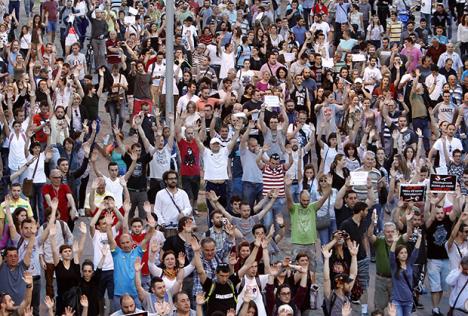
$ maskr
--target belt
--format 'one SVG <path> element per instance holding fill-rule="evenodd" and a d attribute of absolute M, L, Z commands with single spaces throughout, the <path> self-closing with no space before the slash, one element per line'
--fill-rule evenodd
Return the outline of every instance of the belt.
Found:
<path fill-rule="evenodd" d="M 382 274 L 378 273 L 377 274 L 376 272 L 377 276 L 384 278 L 391 279 L 391 276 L 386 276 Z"/>
<path fill-rule="evenodd" d="M 40 274 L 39 276 L 33 276 L 33 280 L 36 281 L 41 279 L 41 278 Z"/>
<path fill-rule="evenodd" d="M 147 190 L 145 189 L 132 189 L 128 188 L 128 191 L 131 192 L 144 192 Z"/>
<path fill-rule="evenodd" d="M 162 77 L 160 76 L 155 76 L 152 78 L 159 79 Z"/>

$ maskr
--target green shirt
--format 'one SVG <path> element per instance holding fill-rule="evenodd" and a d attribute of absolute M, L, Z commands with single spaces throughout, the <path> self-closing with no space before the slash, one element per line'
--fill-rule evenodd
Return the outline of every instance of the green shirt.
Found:
<path fill-rule="evenodd" d="M 295 203 L 290 210 L 291 226 L 291 242 L 295 244 L 306 245 L 314 244 L 317 238 L 316 227 L 316 203 L 309 204 L 307 208 L 303 208 L 300 203 Z"/>
<path fill-rule="evenodd" d="M 385 237 L 377 237 L 377 238 L 374 244 L 375 251 L 376 265 L 376 272 L 381 276 L 387 277 L 391 277 L 391 271 L 389 259 L 389 255 L 390 247 L 386 242 L 384 238 Z"/>

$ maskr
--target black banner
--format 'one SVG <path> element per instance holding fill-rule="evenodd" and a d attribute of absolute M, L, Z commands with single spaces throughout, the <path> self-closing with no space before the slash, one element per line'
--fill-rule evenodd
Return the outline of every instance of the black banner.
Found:
<path fill-rule="evenodd" d="M 401 197 L 403 201 L 408 202 L 412 201 L 413 202 L 420 202 L 424 201 L 426 185 L 412 184 L 401 184 L 400 187 L 400 197 Z"/>
<path fill-rule="evenodd" d="M 455 175 L 441 175 L 431 174 L 430 177 L 430 191 L 436 193 L 451 193 L 455 192 L 457 180 Z"/>

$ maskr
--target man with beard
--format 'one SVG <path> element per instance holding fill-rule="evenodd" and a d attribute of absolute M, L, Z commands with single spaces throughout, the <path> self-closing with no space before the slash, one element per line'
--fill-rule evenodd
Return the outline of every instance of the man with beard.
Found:
<path fill-rule="evenodd" d="M 349 275 L 342 273 L 338 274 L 334 277 L 334 281 L 336 288 L 332 291 L 332 283 L 330 277 L 330 258 L 332 254 L 332 250 L 323 249 L 322 252 L 324 259 L 323 265 L 324 269 L 323 274 L 324 306 L 328 312 L 327 315 L 334 316 L 342 315 L 342 307 L 346 304 L 350 302 L 349 296 L 356 280 L 357 272 L 357 255 L 359 250 L 359 246 L 356 242 L 352 242 L 348 239 L 347 243 L 351 257 L 352 255 Z"/>
<path fill-rule="evenodd" d="M 170 169 L 163 174 L 163 180 L 165 183 L 165 189 L 160 191 L 156 194 L 156 198 L 154 206 L 154 210 L 158 218 L 160 224 L 165 230 L 165 238 L 176 235 L 178 232 L 177 225 L 179 216 L 191 216 L 192 212 L 192 207 L 187 194 L 184 190 L 177 188 L 178 178 L 178 173 Z"/>
<path fill-rule="evenodd" d="M 427 237 L 427 246 L 428 262 L 427 266 L 432 302 L 432 315 L 437 316 L 442 315 L 439 306 L 444 290 L 448 290 L 445 280 L 449 272 L 449 260 L 445 245 L 448 240 L 452 230 L 452 224 L 456 219 L 458 211 L 453 210 L 447 215 L 444 210 L 444 195 L 440 196 L 432 196 L 427 199 L 430 204 L 429 208 L 430 212 L 426 217 Z"/>
<path fill-rule="evenodd" d="M 376 270 L 374 305 L 376 309 L 384 310 L 390 300 L 392 285 L 390 264 L 389 257 L 389 250 L 393 242 L 393 237 L 396 231 L 396 225 L 392 222 L 388 222 L 384 224 L 383 236 L 376 236 L 374 233 L 375 224 L 377 220 L 377 214 L 372 214 L 372 221 L 367 231 L 367 235 L 371 244 L 373 245 L 375 250 Z"/>
<path fill-rule="evenodd" d="M 315 243 L 317 239 L 316 218 L 316 213 L 330 196 L 332 192 L 331 186 L 322 193 L 322 197 L 317 201 L 312 203 L 310 201 L 310 193 L 306 190 L 302 191 L 299 196 L 299 203 L 294 203 L 291 191 L 291 186 L 293 182 L 291 178 L 285 178 L 284 182 L 287 205 L 287 210 L 289 211 L 291 219 L 291 242 L 293 245 L 293 253 L 292 257 L 296 257 L 297 253 L 305 253 L 309 257 L 310 263 L 310 271 L 315 273 L 315 257 Z"/>
<path fill-rule="evenodd" d="M 415 209 L 406 213 L 407 232 L 403 236 L 403 241 L 407 243 L 408 247 L 408 253 L 412 253 L 412 249 L 414 249 L 417 240 L 416 231 L 421 235 L 422 241 L 421 239 L 422 244 L 426 244 L 426 228 L 424 224 L 423 218 L 423 214 Z M 426 247 L 420 247 L 418 257 L 413 265 L 413 282 L 415 303 L 415 307 L 419 309 L 424 308 L 424 305 L 419 302 L 419 297 L 422 291 L 424 281 L 426 273 L 427 254 Z"/>
<path fill-rule="evenodd" d="M 311 112 L 311 99 L 309 94 L 309 90 L 303 85 L 303 78 L 302 74 L 298 74 L 294 76 L 294 85 L 290 92 L 290 97 L 294 101 L 296 105 L 295 109 L 299 111 L 306 111 L 310 116 Z"/>

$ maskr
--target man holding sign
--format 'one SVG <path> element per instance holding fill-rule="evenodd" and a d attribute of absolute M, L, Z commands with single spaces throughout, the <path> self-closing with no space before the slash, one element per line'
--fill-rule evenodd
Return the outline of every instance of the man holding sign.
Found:
<path fill-rule="evenodd" d="M 463 151 L 463 146 L 459 138 L 454 137 L 456 129 L 456 125 L 450 123 L 447 127 L 447 132 L 446 137 L 442 137 L 437 140 L 430 151 L 428 157 L 429 161 L 432 161 L 432 158 L 436 151 L 439 153 L 439 167 L 436 171 L 440 174 L 447 174 L 447 167 L 451 159 L 453 159 L 453 154 L 456 149 Z"/>

